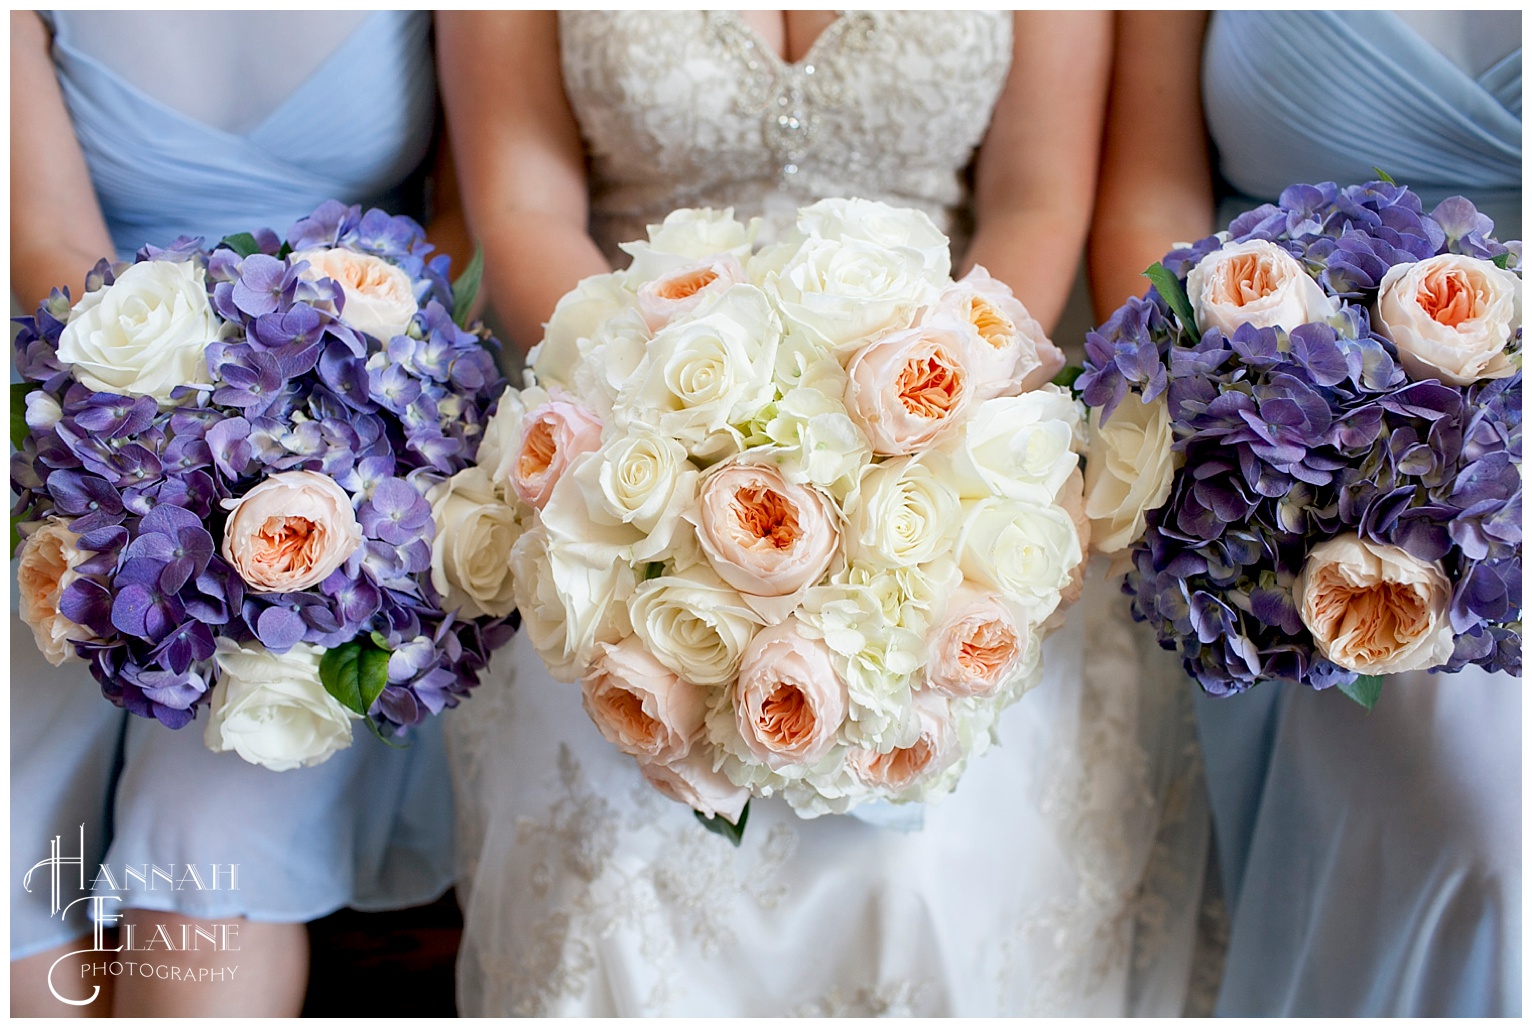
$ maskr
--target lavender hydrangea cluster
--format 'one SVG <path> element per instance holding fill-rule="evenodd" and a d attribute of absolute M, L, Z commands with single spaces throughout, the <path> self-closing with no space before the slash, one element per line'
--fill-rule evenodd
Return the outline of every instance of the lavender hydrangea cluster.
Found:
<path fill-rule="evenodd" d="M 22 326 L 15 342 L 16 367 L 24 378 L 25 430 L 11 461 L 16 517 L 33 524 L 65 519 L 83 556 L 58 597 L 58 613 L 84 630 L 72 644 L 112 702 L 176 729 L 193 720 L 219 676 L 215 650 L 220 638 L 282 654 L 303 643 L 327 650 L 326 687 L 386 736 L 396 736 L 465 696 L 510 625 L 489 617 L 466 619 L 444 610 L 430 574 L 434 528 L 427 490 L 473 463 L 489 408 L 503 385 L 487 347 L 488 333 L 457 324 L 446 255 L 433 256 L 420 226 L 411 219 L 330 201 L 294 225 L 284 240 L 268 229 L 232 237 L 211 248 L 194 238 L 141 250 L 132 265 L 100 263 L 87 281 L 88 294 L 111 287 L 131 268 L 162 261 L 187 267 L 205 289 L 216 327 L 187 376 L 164 397 L 106 391 L 59 354 L 72 300 L 59 289 Z M 349 499 L 361 539 L 340 565 L 313 586 L 283 592 L 254 589 L 231 560 L 225 536 L 230 504 L 273 475 L 295 471 L 325 475 Z M 313 263 L 334 250 L 378 259 L 407 276 L 406 323 L 384 338 L 359 328 L 362 303 L 335 278 L 313 273 Z"/>
<path fill-rule="evenodd" d="M 1086 368 L 1077 383 L 1087 405 L 1100 408 L 1104 422 L 1121 403 L 1166 398 L 1177 465 L 1166 501 L 1148 514 L 1124 584 L 1136 618 L 1153 623 L 1162 646 L 1178 649 L 1186 668 L 1211 695 L 1237 694 L 1264 680 L 1353 689 L 1359 675 L 1325 659 L 1300 617 L 1294 584 L 1314 546 L 1348 532 L 1440 566 L 1450 583 L 1451 654 L 1438 670 L 1455 671 L 1469 665 L 1520 673 L 1521 387 L 1519 326 L 1505 347 L 1504 372 L 1462 385 L 1407 372 L 1400 346 L 1377 328 L 1379 292 L 1391 268 L 1457 253 L 1516 271 L 1520 245 L 1495 242 L 1491 221 L 1458 196 L 1425 213 L 1417 195 L 1389 181 L 1354 186 L 1294 185 L 1278 200 L 1237 217 L 1228 231 L 1171 252 L 1149 275 L 1155 285 L 1144 299 L 1131 299 L 1086 340 Z M 1332 301 L 1329 315 L 1290 328 L 1198 325 L 1187 279 L 1210 253 L 1254 240 L 1273 242 L 1293 257 Z"/>

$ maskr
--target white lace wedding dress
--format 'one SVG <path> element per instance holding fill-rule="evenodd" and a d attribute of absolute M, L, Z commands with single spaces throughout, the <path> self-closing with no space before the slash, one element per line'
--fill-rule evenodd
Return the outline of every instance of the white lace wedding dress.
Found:
<path fill-rule="evenodd" d="M 1208 826 L 1185 678 L 1126 615 L 1127 601 L 1096 566 L 1085 597 L 1045 646 L 1045 680 L 1001 717 L 999 745 L 973 764 L 955 793 L 923 811 L 923 828 L 907 831 L 841 815 L 801 821 L 779 800 L 755 800 L 738 850 L 645 784 L 633 762 L 605 742 L 582 710 L 578 687 L 553 681 L 523 636 L 499 654 L 473 698 L 447 720 L 458 785 L 464 938 L 459 966 L 459 1009 L 466 1015 L 1178 1015 L 1186 992 Z M 966 238 L 964 169 L 983 134 L 1011 62 L 1008 13 L 853 13 L 834 21 L 800 62 L 785 64 L 735 14 L 563 12 L 560 23 L 564 83 L 591 157 L 592 232 L 609 253 L 678 206 L 731 206 L 779 231 L 797 206 L 827 195 L 858 195 L 923 208 L 960 243 Z"/>

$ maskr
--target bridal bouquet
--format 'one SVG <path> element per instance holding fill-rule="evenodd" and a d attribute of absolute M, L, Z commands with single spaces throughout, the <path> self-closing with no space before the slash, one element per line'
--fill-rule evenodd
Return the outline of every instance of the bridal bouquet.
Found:
<path fill-rule="evenodd" d="M 588 715 L 662 793 L 692 805 L 712 827 L 740 826 L 749 796 L 782 794 L 802 817 L 844 811 L 866 800 L 916 801 L 951 790 L 968 760 L 988 746 L 998 713 L 1039 680 L 1039 644 L 1082 562 L 1081 478 L 1075 446 L 1080 413 L 1067 391 L 1048 383 L 1064 360 L 1009 290 L 980 269 L 954 283 L 946 237 L 922 213 L 859 200 L 826 200 L 800 211 L 792 238 L 756 251 L 753 231 L 726 212 L 679 210 L 624 249 L 634 257 L 629 270 L 587 278 L 558 304 L 521 388 L 503 394 L 475 468 L 459 474 L 449 487 L 497 506 L 497 525 L 515 541 L 504 564 L 478 583 L 480 602 L 513 599 L 529 637 L 556 678 L 579 682 Z"/>
<path fill-rule="evenodd" d="M 1148 273 L 1154 287 L 1145 299 L 1131 299 L 1086 340 L 1087 368 L 1077 383 L 1091 408 L 1086 507 L 1102 552 L 1133 548 L 1127 582 L 1135 616 L 1150 621 L 1208 693 L 1227 696 L 1269 679 L 1338 688 L 1367 707 L 1376 702 L 1382 674 L 1425 669 L 1453 671 L 1470 664 L 1519 674 L 1521 637 L 1521 245 L 1495 242 L 1490 221 L 1458 196 L 1425 213 L 1417 195 L 1386 180 L 1359 186 L 1299 185 L 1234 221 L 1229 231 L 1173 251 Z"/>
<path fill-rule="evenodd" d="M 458 326 L 445 256 L 434 258 L 416 222 L 330 201 L 293 227 L 285 242 L 268 230 L 230 237 L 209 251 L 198 238 L 142 250 L 131 265 L 98 264 L 78 304 L 57 289 L 15 338 L 16 367 L 27 382 L 13 387 L 13 482 L 21 531 L 19 584 L 22 615 L 50 663 L 83 659 L 111 702 L 175 729 L 206 708 L 205 744 L 279 771 L 321 762 L 351 743 L 353 719 L 390 738 L 459 701 L 508 629 L 500 621 L 510 610 L 452 611 L 442 606 L 432 547 L 454 531 L 431 504 L 437 484 L 472 463 L 499 377 L 479 335 Z M 459 320 L 466 311 L 475 282 L 456 298 Z"/>

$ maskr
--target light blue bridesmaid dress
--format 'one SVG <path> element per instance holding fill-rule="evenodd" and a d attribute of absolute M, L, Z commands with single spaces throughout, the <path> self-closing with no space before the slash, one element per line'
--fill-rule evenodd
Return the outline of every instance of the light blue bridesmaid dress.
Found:
<path fill-rule="evenodd" d="M 1452 677 L 1420 673 L 1389 677 L 1376 710 L 1366 714 L 1338 692 L 1266 685 L 1230 700 L 1199 696 L 1198 715 L 1231 935 L 1217 1013 L 1237 1016 L 1518 1015 L 1521 1008 L 1521 680 L 1472 668 Z M 1374 12 L 1217 12 L 1210 21 L 1203 57 L 1203 103 L 1222 178 L 1236 193 L 1221 204 L 1221 223 L 1296 182 L 1372 180 L 1375 165 L 1421 193 L 1428 209 L 1448 194 L 1465 194 L 1495 220 L 1498 239 L 1520 237 L 1520 49 L 1464 70 L 1395 13 Z M 1520 42 L 1519 15 L 1505 47 Z"/>
<path fill-rule="evenodd" d="M 59 945 L 87 930 L 83 918 L 65 922 L 51 915 L 48 881 L 41 872 L 23 889 L 25 870 L 49 854 L 49 840 L 62 835 L 64 854 L 74 856 L 83 824 L 88 882 L 103 859 L 121 887 L 123 866 L 197 864 L 207 889 L 98 888 L 130 906 L 210 919 L 242 916 L 261 921 L 303 922 L 345 906 L 382 910 L 427 902 L 444 893 L 451 880 L 452 803 L 439 720 L 428 720 L 405 749 L 391 749 L 360 727 L 351 746 L 317 767 L 277 773 L 205 750 L 204 715 L 177 732 L 111 707 L 80 663 L 50 668 L 13 611 L 11 627 L 12 791 L 12 960 Z M 216 240 L 231 232 L 269 226 L 280 232 L 331 197 L 419 216 L 419 181 L 412 177 L 429 149 L 436 110 L 429 13 L 197 12 L 163 15 L 129 54 L 126 36 L 96 12 L 52 12 L 53 58 L 68 108 L 119 257 L 127 260 L 144 243 L 166 244 L 183 233 Z M 238 76 L 307 51 L 314 66 L 279 103 L 240 129 L 209 124 L 126 78 L 112 65 L 145 61 L 156 49 L 192 48 L 218 74 Z M 207 878 L 212 865 L 239 865 L 236 890 Z M 217 83 L 233 96 L 251 79 Z M 327 52 L 314 33 L 328 32 L 335 43 Z"/>

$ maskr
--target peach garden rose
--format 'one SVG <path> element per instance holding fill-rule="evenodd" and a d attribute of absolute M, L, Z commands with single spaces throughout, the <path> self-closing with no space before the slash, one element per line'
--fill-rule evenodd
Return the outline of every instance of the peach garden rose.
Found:
<path fill-rule="evenodd" d="M 1506 352 L 1521 322 L 1521 278 L 1516 274 L 1481 259 L 1455 254 L 1444 254 L 1416 262 L 1393 265 L 1382 278 L 1377 305 L 1377 326 L 1397 347 L 1400 362 L 1413 379 L 1435 378 L 1447 384 L 1465 386 L 1484 379 L 1503 378 L 1514 373 L 1519 364 Z"/>
<path fill-rule="evenodd" d="M 309 471 L 287 471 L 270 476 L 238 498 L 222 501 L 228 513 L 221 552 L 251 588 L 258 592 L 296 592 L 318 584 L 344 563 L 362 542 L 362 531 L 348 496 L 329 476 Z"/>

